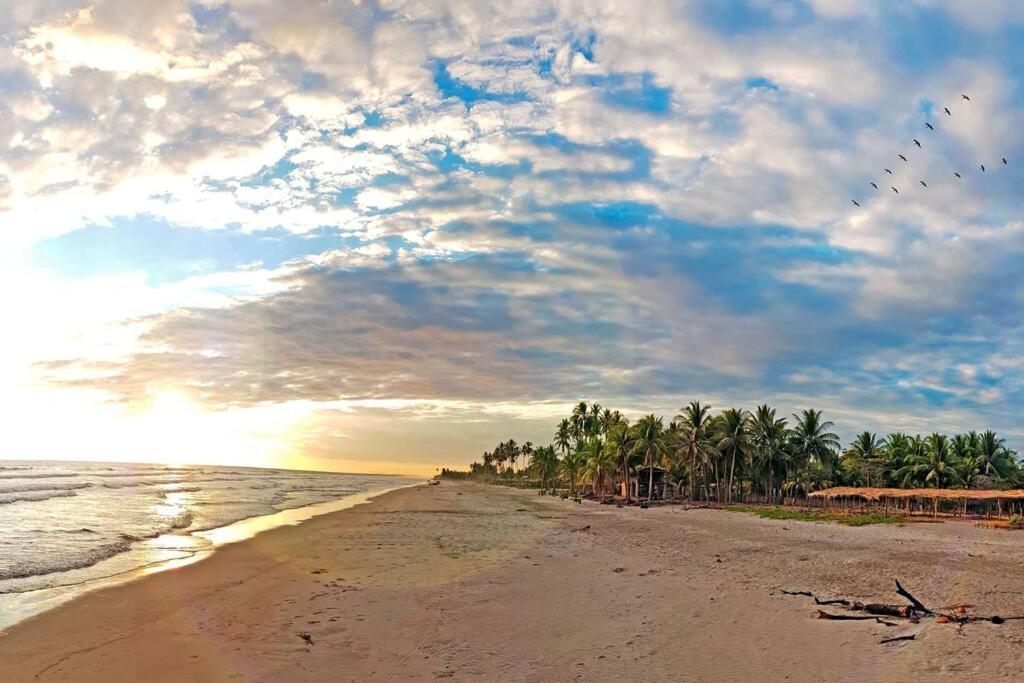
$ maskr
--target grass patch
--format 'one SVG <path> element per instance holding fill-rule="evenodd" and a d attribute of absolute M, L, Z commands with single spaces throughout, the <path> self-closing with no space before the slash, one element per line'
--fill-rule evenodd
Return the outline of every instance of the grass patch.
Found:
<path fill-rule="evenodd" d="M 862 526 L 874 524 L 892 524 L 903 523 L 907 521 L 903 516 L 899 515 L 875 513 L 877 512 L 847 514 L 829 511 L 810 511 L 791 508 L 767 507 L 755 507 L 731 505 L 724 508 L 729 511 L 752 514 L 765 519 L 805 521 L 812 522 L 832 522 L 850 526 Z"/>

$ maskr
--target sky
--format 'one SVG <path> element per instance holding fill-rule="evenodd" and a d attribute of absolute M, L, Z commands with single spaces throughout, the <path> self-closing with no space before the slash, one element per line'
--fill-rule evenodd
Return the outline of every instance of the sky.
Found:
<path fill-rule="evenodd" d="M 922 432 L 993 428 L 1024 449 L 1021 294 L 1023 148 L 1018 124 L 1024 112 L 1024 4 L 1010 0 L 507 0 L 199 0 L 20 0 L 0 7 L 0 458 L 68 458 L 220 463 L 423 474 L 468 463 L 503 438 L 548 443 L 557 420 L 579 400 L 670 417 L 696 397 L 718 408 L 773 403 L 784 415 L 808 407 L 822 408 L 845 440 L 862 430 Z"/>

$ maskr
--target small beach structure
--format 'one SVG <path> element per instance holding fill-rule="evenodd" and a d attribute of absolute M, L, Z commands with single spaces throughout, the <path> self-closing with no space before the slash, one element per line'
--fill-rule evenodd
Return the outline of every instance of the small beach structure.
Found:
<path fill-rule="evenodd" d="M 647 499 L 647 492 L 649 476 L 649 471 L 647 467 L 637 467 L 630 479 L 630 498 L 634 500 Z M 653 500 L 661 500 L 666 498 L 666 469 L 654 465 L 653 470 Z M 620 495 L 625 496 L 625 483 L 619 481 L 618 489 Z"/>
<path fill-rule="evenodd" d="M 910 514 L 919 513 L 935 515 L 946 514 L 957 516 L 1003 516 L 1011 514 L 1021 514 L 1024 509 L 1024 489 L 1003 490 L 914 488 L 833 487 L 810 493 L 808 499 L 820 503 L 823 508 L 872 509 Z"/>

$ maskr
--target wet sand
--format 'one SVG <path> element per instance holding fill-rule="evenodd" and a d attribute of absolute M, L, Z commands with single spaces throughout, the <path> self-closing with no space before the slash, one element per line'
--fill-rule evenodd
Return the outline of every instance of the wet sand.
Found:
<path fill-rule="evenodd" d="M 1024 623 L 945 625 L 931 621 L 891 628 L 874 622 L 830 622 L 811 618 L 816 608 L 808 598 L 781 595 L 782 588 L 869 601 L 898 602 L 891 583 L 895 576 L 927 604 L 973 603 L 981 613 L 1024 614 L 1024 535 L 956 523 L 852 528 L 829 524 L 766 520 L 739 513 L 671 507 L 646 510 L 573 503 L 497 487 L 446 483 L 398 490 L 360 506 L 268 532 L 222 548 L 202 562 L 89 594 L 13 627 L 0 637 L 0 680 L 168 681 L 509 680 L 783 680 L 904 680 L 910 676 L 1016 678 L 1024 667 Z M 916 632 L 915 641 L 881 645 L 879 639 Z"/>

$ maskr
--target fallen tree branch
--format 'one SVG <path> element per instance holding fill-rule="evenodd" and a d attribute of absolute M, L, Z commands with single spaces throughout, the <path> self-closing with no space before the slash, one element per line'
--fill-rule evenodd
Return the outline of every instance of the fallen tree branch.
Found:
<path fill-rule="evenodd" d="M 927 608 L 917 599 L 911 594 L 899 583 L 897 578 L 895 582 L 897 589 L 897 593 L 910 601 L 915 608 L 928 614 L 933 614 L 933 612 Z"/>
<path fill-rule="evenodd" d="M 844 599 L 822 600 L 818 599 L 817 597 L 811 596 L 813 597 L 817 605 L 840 605 L 848 607 L 851 605 L 850 601 Z"/>
<path fill-rule="evenodd" d="M 863 603 L 842 598 L 822 600 L 809 591 L 793 591 L 781 589 L 781 594 L 811 597 L 817 606 L 841 606 L 852 612 L 864 612 L 866 615 L 842 614 L 832 613 L 821 610 L 816 610 L 816 618 L 830 620 L 853 621 L 865 621 L 874 620 L 878 623 L 888 626 L 896 626 L 896 623 L 883 620 L 878 617 L 891 617 L 908 620 L 912 623 L 918 623 L 921 618 L 936 618 L 938 623 L 953 623 L 961 625 L 974 622 L 986 622 L 998 625 L 1011 620 L 1024 620 L 1024 615 L 1005 617 L 997 615 L 969 615 L 966 610 L 973 605 L 963 604 L 941 608 L 942 611 L 930 610 L 895 579 L 897 593 L 908 600 L 911 604 L 901 605 L 878 603 Z M 906 641 L 913 638 L 898 638 Z"/>
<path fill-rule="evenodd" d="M 877 620 L 875 616 L 857 615 L 835 614 L 826 612 L 823 610 L 817 610 L 817 619 L 836 620 Z"/>

